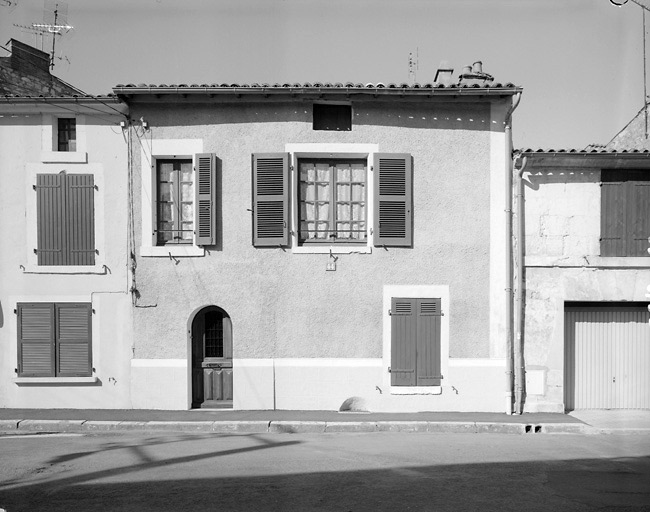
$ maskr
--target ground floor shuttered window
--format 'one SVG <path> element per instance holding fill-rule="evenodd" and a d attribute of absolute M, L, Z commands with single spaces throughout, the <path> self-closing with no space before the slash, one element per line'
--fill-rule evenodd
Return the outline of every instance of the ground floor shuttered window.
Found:
<path fill-rule="evenodd" d="M 92 348 L 91 324 L 92 308 L 90 303 L 19 303 L 17 307 L 18 325 L 18 377 L 85 377 L 92 375 Z"/>

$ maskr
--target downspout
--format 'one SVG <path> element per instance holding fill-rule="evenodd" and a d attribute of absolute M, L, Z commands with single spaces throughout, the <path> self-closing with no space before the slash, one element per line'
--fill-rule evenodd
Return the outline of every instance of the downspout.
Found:
<path fill-rule="evenodd" d="M 515 281 L 514 312 L 514 323 L 516 330 L 516 337 L 514 347 L 514 372 L 515 382 L 514 386 L 515 402 L 515 414 L 523 414 L 524 384 L 525 380 L 524 347 L 524 268 L 525 234 L 523 184 L 523 176 L 527 163 L 527 157 L 523 156 L 522 164 L 517 174 L 515 187 L 517 196 L 516 212 L 517 220 L 517 253 L 516 257 L 517 269 Z M 513 168 L 516 161 L 522 157 L 520 153 L 513 158 Z"/>
<path fill-rule="evenodd" d="M 505 409 L 506 414 L 513 414 L 513 389 L 514 385 L 513 372 L 513 263 L 513 244 L 512 240 L 513 224 L 512 210 L 513 194 L 513 165 L 512 154 L 513 148 L 511 118 L 521 99 L 521 92 L 517 92 L 514 97 L 512 103 L 505 116 L 505 147 L 506 175 L 505 189 L 506 237 L 506 310 L 506 391 L 505 396 L 506 400 Z"/>

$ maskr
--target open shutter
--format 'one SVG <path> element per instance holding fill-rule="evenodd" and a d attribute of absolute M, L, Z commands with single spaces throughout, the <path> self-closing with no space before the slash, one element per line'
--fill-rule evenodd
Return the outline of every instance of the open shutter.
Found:
<path fill-rule="evenodd" d="M 17 307 L 18 321 L 18 377 L 51 377 L 55 376 L 54 353 L 54 304 L 40 303 L 19 303 Z"/>
<path fill-rule="evenodd" d="M 84 376 L 91 376 L 91 304 L 69 304 L 56 304 L 56 338 L 57 360 L 57 376 L 65 377 Z"/>
<path fill-rule="evenodd" d="M 441 352 L 440 342 L 441 326 L 441 300 L 439 299 L 419 299 L 417 302 L 417 357 L 416 380 L 418 386 L 439 386 L 441 383 Z"/>
<path fill-rule="evenodd" d="M 392 298 L 391 305 L 391 385 L 398 386 L 411 386 L 416 384 L 416 341 L 417 337 L 416 310 L 416 299 L 404 298 Z"/>
<path fill-rule="evenodd" d="M 285 153 L 273 153 L 271 154 L 253 154 L 252 176 L 253 184 L 253 245 L 258 247 L 269 246 L 285 246 L 289 244 L 289 155 Z"/>
<path fill-rule="evenodd" d="M 374 155 L 374 223 L 373 232 L 374 246 L 404 246 L 408 247 L 412 245 L 412 167 L 410 154 L 397 154 L 379 153 Z"/>
<path fill-rule="evenodd" d="M 65 226 L 65 234 L 64 238 L 67 242 L 66 246 L 67 252 L 64 265 L 95 265 L 94 200 L 94 178 L 92 174 L 68 174 L 65 179 L 66 198 L 65 211 L 66 215 Z"/>
<path fill-rule="evenodd" d="M 631 189 L 632 201 L 628 201 L 628 221 L 630 232 L 628 246 L 628 256 L 648 256 L 648 252 L 650 232 L 650 181 L 637 181 L 630 183 Z"/>
<path fill-rule="evenodd" d="M 216 180 L 216 158 L 215 154 L 209 153 L 195 154 L 196 170 L 195 174 L 196 178 L 195 188 L 196 214 L 195 243 L 199 246 L 211 246 L 216 245 Z"/>
<path fill-rule="evenodd" d="M 65 213 L 64 207 L 65 203 L 65 173 L 57 174 L 38 174 L 36 186 L 37 202 L 37 265 L 64 265 L 67 249 L 64 239 Z"/>

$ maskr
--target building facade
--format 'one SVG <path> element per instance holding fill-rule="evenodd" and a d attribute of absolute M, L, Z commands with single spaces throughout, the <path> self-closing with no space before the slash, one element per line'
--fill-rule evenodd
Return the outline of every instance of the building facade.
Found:
<path fill-rule="evenodd" d="M 509 85 L 399 86 L 340 84 L 147 86 L 119 85 L 112 91 L 128 105 L 133 123 L 130 128 L 134 226 L 133 277 L 133 356 L 130 369 L 133 408 L 185 409 L 199 408 L 412 411 L 433 410 L 503 411 L 506 388 L 506 250 L 508 178 L 511 168 L 510 116 L 522 89 Z"/>
<path fill-rule="evenodd" d="M 114 98 L 89 96 L 49 74 L 49 55 L 12 39 L 10 57 L 0 58 L 0 86 L 4 96 L 0 111 L 0 200 L 5 218 L 0 227 L 2 242 L 0 257 L 0 407 L 21 408 L 130 408 L 131 310 L 127 250 L 127 147 L 120 123 L 126 124 L 126 107 Z"/>

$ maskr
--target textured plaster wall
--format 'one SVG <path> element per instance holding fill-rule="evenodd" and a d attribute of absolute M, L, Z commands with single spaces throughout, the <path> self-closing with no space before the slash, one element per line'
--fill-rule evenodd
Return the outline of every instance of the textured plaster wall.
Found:
<path fill-rule="evenodd" d="M 528 392 L 526 410 L 563 410 L 564 396 L 564 301 L 644 301 L 646 287 L 650 280 L 649 258 L 603 258 L 599 256 L 600 218 L 600 171 L 596 169 L 570 170 L 556 169 L 552 171 L 533 172 L 525 189 L 526 262 L 525 277 L 525 360 L 528 377 L 541 378 L 542 386 L 532 386 Z"/>
<path fill-rule="evenodd" d="M 382 288 L 384 284 L 449 284 L 451 301 L 450 357 L 487 357 L 489 353 L 489 193 L 490 115 L 489 106 L 437 107 L 422 104 L 399 106 L 384 104 L 354 106 L 353 130 L 349 132 L 312 131 L 310 104 L 210 105 L 173 108 L 134 105 L 132 118 L 144 117 L 151 128 L 139 141 L 147 145 L 147 139 L 202 139 L 204 152 L 215 152 L 221 160 L 220 243 L 203 257 L 181 258 L 138 258 L 137 281 L 141 297 L 135 313 L 136 358 L 186 358 L 188 317 L 200 306 L 214 304 L 226 310 L 232 318 L 235 358 L 301 358 L 322 357 L 379 358 L 382 354 Z M 373 248 L 372 254 L 339 255 L 336 272 L 325 272 L 330 255 L 292 254 L 290 249 L 262 249 L 251 246 L 251 152 L 283 152 L 287 143 L 377 143 L 381 152 L 410 152 L 414 159 L 414 248 Z M 136 157 L 135 197 L 141 197 L 137 176 L 143 171 Z M 136 231 L 141 237 L 139 205 L 136 201 Z"/>
<path fill-rule="evenodd" d="M 126 146 L 121 133 L 88 115 L 85 122 L 89 163 L 40 163 L 41 151 L 53 149 L 42 147 L 41 113 L 36 112 L 0 116 L 0 203 L 6 215 L 0 226 L 2 245 L 0 252 L 0 407 L 130 407 L 129 364 L 131 349 L 131 299 L 128 293 L 126 240 L 127 196 L 127 169 Z M 96 192 L 102 195 L 106 207 L 103 225 L 96 225 L 96 237 L 104 236 L 106 253 L 102 257 L 108 267 L 105 273 L 30 273 L 24 271 L 28 257 L 33 251 L 28 235 L 36 231 L 37 225 L 28 223 L 29 195 L 36 194 L 27 175 L 27 168 L 35 168 L 40 172 L 93 172 L 100 168 L 104 176 L 102 189 Z M 91 302 L 96 312 L 93 316 L 93 362 L 99 382 L 94 385 L 17 385 L 12 381 L 17 363 L 17 339 L 16 302 L 31 302 L 78 301 Z"/>

